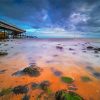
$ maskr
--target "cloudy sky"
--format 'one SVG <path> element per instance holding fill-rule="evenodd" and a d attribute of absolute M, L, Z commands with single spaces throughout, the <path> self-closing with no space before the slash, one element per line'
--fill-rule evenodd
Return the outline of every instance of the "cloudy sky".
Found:
<path fill-rule="evenodd" d="M 29 32 L 35 32 L 32 34 L 36 33 L 36 30 L 38 30 L 39 35 L 45 33 L 44 34 L 48 34 L 47 29 L 49 30 L 50 34 L 55 36 L 58 35 L 60 36 L 68 34 L 69 31 L 69 34 L 74 32 L 75 34 L 79 33 L 79 32 L 83 34 L 83 33 L 95 35 L 100 36 L 100 0 L 0 0 L 0 19 L 13 24 L 26 30 Z M 44 33 L 43 28 L 45 30 L 46 28 L 46 31 Z M 40 32 L 40 29 L 42 29 L 42 32 Z M 61 33 L 59 32 L 57 31 L 61 31 Z"/>

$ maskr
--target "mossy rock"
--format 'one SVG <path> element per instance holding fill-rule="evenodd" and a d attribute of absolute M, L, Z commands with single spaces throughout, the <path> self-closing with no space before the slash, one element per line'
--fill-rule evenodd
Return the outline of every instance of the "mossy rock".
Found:
<path fill-rule="evenodd" d="M 91 79 L 87 76 L 82 76 L 81 79 L 82 81 L 87 82 L 91 81 Z"/>
<path fill-rule="evenodd" d="M 37 83 L 32 83 L 31 85 L 32 89 L 36 89 L 39 88 L 39 84 Z"/>
<path fill-rule="evenodd" d="M 40 71 L 38 67 L 25 67 L 27 68 L 23 69 L 22 73 L 23 71 L 23 73 L 28 75 L 31 76 L 39 76 L 40 75 Z"/>
<path fill-rule="evenodd" d="M 0 92 L 0 96 L 2 96 L 10 94 L 12 92 L 12 88 L 8 88 L 6 89 L 2 89 Z"/>
<path fill-rule="evenodd" d="M 83 100 L 83 98 L 81 96 L 74 92 L 68 92 L 64 90 L 59 90 L 61 91 L 57 91 L 55 94 L 55 99 L 58 100 Z"/>
<path fill-rule="evenodd" d="M 30 89 L 26 86 L 20 86 L 22 85 L 15 87 L 14 86 L 13 93 L 18 94 L 23 94 L 28 92 L 29 90 Z"/>
<path fill-rule="evenodd" d="M 72 78 L 63 76 L 62 78 L 61 76 L 61 80 L 66 83 L 72 83 L 74 80 Z"/>
<path fill-rule="evenodd" d="M 46 92 L 49 94 L 53 93 L 51 92 L 53 91 L 49 88 L 47 88 Z"/>
<path fill-rule="evenodd" d="M 43 90 L 47 91 L 49 86 L 50 86 L 50 82 L 48 81 L 44 81 L 40 83 L 40 88 Z"/>
<path fill-rule="evenodd" d="M 22 99 L 23 100 L 30 100 L 30 95 L 25 94 Z"/>

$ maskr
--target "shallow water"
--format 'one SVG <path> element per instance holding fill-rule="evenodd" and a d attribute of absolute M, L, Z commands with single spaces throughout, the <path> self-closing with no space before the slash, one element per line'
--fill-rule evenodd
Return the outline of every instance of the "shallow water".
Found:
<path fill-rule="evenodd" d="M 100 52 L 98 53 L 94 53 L 94 51 L 90 51 L 86 49 L 87 46 L 92 45 L 98 47 L 100 47 L 100 40 L 94 39 L 74 39 L 62 40 L 64 39 L 59 40 L 45 39 L 30 40 L 26 39 L 28 40 L 16 40 L 4 42 L 0 42 L 1 43 L 0 48 L 0 50 L 7 50 L 8 54 L 7 56 L 0 56 L 0 91 L 4 88 L 14 87 L 20 85 L 24 85 L 28 84 L 32 82 L 40 83 L 45 80 L 48 80 L 50 83 L 50 87 L 49 87 L 52 91 L 53 95 L 56 91 L 63 89 L 68 89 L 68 84 L 64 83 L 61 79 L 62 76 L 70 77 L 74 80 L 73 84 L 77 87 L 76 93 L 77 93 L 85 99 L 83 100 L 100 100 Z M 17 76 L 11 75 L 14 73 L 18 71 L 22 70 L 32 64 L 35 64 L 42 69 L 40 73 L 40 76 L 36 77 L 31 77 L 27 75 L 21 75 Z M 7 95 L 2 97 L 0 97 L 1 100 L 19 100 L 23 97 L 23 93 L 22 95 L 16 95 L 12 93 L 12 94 Z M 40 89 L 36 89 L 34 90 L 30 89 L 28 94 L 30 95 L 30 100 L 37 100 L 37 96 L 43 91 Z M 90 81 L 83 81 L 81 77 L 85 76 L 88 77 L 92 80 Z M 54 100 L 54 99 L 51 95 L 48 100 Z M 42 96 L 40 100 L 46 100 Z M 57 48 L 57 46 L 62 47 L 62 50 L 61 48 Z M 4 45 L 7 44 L 9 45 Z"/>

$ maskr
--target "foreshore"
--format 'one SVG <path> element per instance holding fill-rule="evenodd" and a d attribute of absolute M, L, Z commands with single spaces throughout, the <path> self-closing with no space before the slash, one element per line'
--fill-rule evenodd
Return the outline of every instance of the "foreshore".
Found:
<path fill-rule="evenodd" d="M 30 87 L 31 83 L 36 83 L 41 87 L 42 82 L 46 81 L 49 85 L 50 93 L 45 93 L 41 96 L 39 100 L 56 100 L 55 97 L 55 93 L 59 90 L 65 90 L 70 91 L 69 87 L 71 87 L 73 92 L 77 93 L 79 95 L 86 100 L 100 100 L 100 50 L 100 39 L 71 39 L 65 39 L 61 38 L 63 39 L 18 39 L 6 40 L 0 41 L 0 51 L 2 55 L 0 55 L 0 91 L 2 91 L 2 89 L 12 88 L 16 87 L 20 85 L 25 86 L 26 84 L 29 89 L 28 92 L 29 97 L 30 95 L 30 100 L 37 100 L 38 95 L 42 93 L 44 90 L 40 88 L 33 89 Z M 0 100 L 7 100 L 6 98 L 10 97 L 9 98 L 8 100 L 22 100 L 24 94 L 14 95 L 16 94 L 12 93 L 8 95 L 0 96 Z M 31 75 L 24 69 L 30 66 L 34 66 L 39 68 L 39 73 L 38 75 L 36 72 L 37 76 L 32 73 L 31 74 Z M 65 77 L 70 78 L 74 81 L 70 83 L 70 84 L 64 80 L 62 79 Z M 7 54 L 3 55 L 2 52 Z M 38 70 L 37 68 L 34 70 Z M 47 98 L 49 99 L 45 99 L 45 97 Z"/>

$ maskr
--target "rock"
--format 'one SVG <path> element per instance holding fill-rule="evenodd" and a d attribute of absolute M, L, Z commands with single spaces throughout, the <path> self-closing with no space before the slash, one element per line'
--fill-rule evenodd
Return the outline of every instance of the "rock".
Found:
<path fill-rule="evenodd" d="M 34 67 L 30 66 L 32 67 L 26 67 L 25 70 L 24 68 L 22 72 L 25 74 L 29 75 L 30 76 L 39 76 L 40 75 L 40 71 L 38 67 Z"/>
<path fill-rule="evenodd" d="M 36 77 L 40 75 L 40 72 L 43 70 L 41 69 L 35 65 L 30 65 L 30 66 L 25 68 L 22 70 L 16 72 L 11 75 L 13 76 L 14 75 L 19 76 L 23 75 L 27 75 Z"/>
<path fill-rule="evenodd" d="M 91 66 L 87 66 L 86 69 L 92 72 L 94 71 L 94 68 Z"/>
<path fill-rule="evenodd" d="M 99 51 L 100 51 L 100 48 L 94 48 L 94 50 Z"/>
<path fill-rule="evenodd" d="M 89 50 L 93 50 L 95 48 L 92 46 L 88 46 L 87 49 Z"/>
<path fill-rule="evenodd" d="M 62 50 L 64 48 L 61 46 L 56 46 L 57 49 Z"/>
<path fill-rule="evenodd" d="M 23 100 L 30 100 L 30 96 L 29 95 L 25 95 L 22 99 Z"/>
<path fill-rule="evenodd" d="M 94 56 L 96 57 L 100 57 L 99 55 Z"/>
<path fill-rule="evenodd" d="M 85 53 L 87 51 L 82 51 Z"/>
<path fill-rule="evenodd" d="M 88 45 L 87 50 L 94 50 L 94 53 L 99 53 L 100 52 L 100 48 L 96 47 L 89 46 Z"/>
<path fill-rule="evenodd" d="M 48 81 L 44 81 L 40 83 L 40 88 L 43 90 L 48 90 L 46 89 L 50 86 L 50 82 Z"/>
<path fill-rule="evenodd" d="M 58 100 L 83 100 L 83 98 L 81 96 L 74 92 L 69 92 L 65 90 L 60 90 L 56 92 L 55 95 L 55 99 Z"/>
<path fill-rule="evenodd" d="M 55 54 L 56 55 L 52 55 L 55 57 L 59 56 Z"/>
<path fill-rule="evenodd" d="M 99 53 L 100 52 L 100 48 L 94 48 L 94 52 L 97 53 Z"/>
<path fill-rule="evenodd" d="M 20 86 L 22 85 L 15 87 L 14 86 L 13 93 L 18 94 L 23 94 L 28 92 L 29 90 L 29 88 L 25 86 Z"/>
<path fill-rule="evenodd" d="M 31 89 L 35 89 L 39 87 L 39 84 L 37 83 L 32 83 L 31 87 L 33 88 Z"/>
<path fill-rule="evenodd" d="M 51 70 L 55 76 L 59 76 L 58 77 L 62 75 L 62 72 L 57 70 L 53 68 L 51 68 Z"/>
<path fill-rule="evenodd" d="M 100 79 L 100 73 L 98 72 L 94 72 L 93 74 L 95 77 Z"/>
<path fill-rule="evenodd" d="M 8 53 L 3 51 L 0 51 L 0 56 L 4 56 L 9 54 Z"/>
<path fill-rule="evenodd" d="M 3 69 L 5 70 L 0 70 L 0 74 L 2 74 L 7 70 Z"/>
<path fill-rule="evenodd" d="M 62 74 L 62 72 L 58 71 L 54 71 L 54 75 L 59 76 L 63 75 Z"/>
<path fill-rule="evenodd" d="M 99 53 L 99 51 L 95 50 L 94 53 Z"/>
<path fill-rule="evenodd" d="M 69 48 L 70 51 L 73 51 L 75 49 Z"/>

